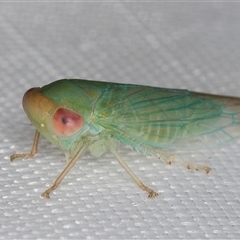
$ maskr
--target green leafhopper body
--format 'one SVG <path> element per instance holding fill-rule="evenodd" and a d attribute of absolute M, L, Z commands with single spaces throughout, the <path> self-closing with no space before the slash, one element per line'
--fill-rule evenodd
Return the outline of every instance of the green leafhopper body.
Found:
<path fill-rule="evenodd" d="M 215 147 L 239 137 L 240 133 L 240 98 L 222 96 L 193 92 L 187 90 L 169 89 L 145 86 L 74 79 L 69 80 L 65 79 L 53 82 L 40 88 L 33 88 L 28 90 L 23 97 L 23 106 L 26 113 L 31 122 L 37 129 L 32 150 L 30 154 L 15 154 L 11 156 L 11 160 L 18 157 L 32 157 L 37 151 L 39 133 L 63 150 L 67 157 L 67 165 L 53 185 L 41 195 L 49 199 L 49 193 L 57 187 L 67 173 L 84 152 L 89 149 L 92 154 L 97 157 L 108 151 L 112 152 L 119 162 L 130 175 L 140 188 L 148 192 L 148 197 L 156 197 L 157 193 L 142 183 L 118 154 L 116 147 L 119 142 L 139 151 L 159 157 L 169 164 L 177 160 L 168 152 L 176 150 L 185 150 Z M 209 173 L 209 167 L 183 162 L 188 168 L 202 169 Z"/>

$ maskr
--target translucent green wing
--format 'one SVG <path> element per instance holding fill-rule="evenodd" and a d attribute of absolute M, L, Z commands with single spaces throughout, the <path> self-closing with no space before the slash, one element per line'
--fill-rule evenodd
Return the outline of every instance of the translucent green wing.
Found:
<path fill-rule="evenodd" d="M 110 132 L 110 134 L 123 143 L 140 150 L 146 150 L 146 147 L 163 149 L 164 150 L 180 150 L 195 149 L 213 147 L 229 141 L 240 136 L 240 99 L 192 92 L 185 90 L 181 90 L 157 88 L 133 85 L 126 85 L 117 84 L 109 86 L 95 104 L 95 108 L 98 112 L 97 118 L 96 122 Z"/>

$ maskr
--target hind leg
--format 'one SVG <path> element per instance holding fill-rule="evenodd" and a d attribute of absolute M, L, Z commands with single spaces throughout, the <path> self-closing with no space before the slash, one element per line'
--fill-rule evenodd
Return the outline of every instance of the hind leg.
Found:
<path fill-rule="evenodd" d="M 206 171 L 204 172 L 209 173 L 211 169 L 207 166 L 202 165 L 188 162 L 189 161 L 180 160 L 175 158 L 174 155 L 165 153 L 160 151 L 158 151 L 158 157 L 166 163 L 170 165 L 173 163 L 180 163 L 186 167 L 186 168 L 196 170 L 196 171 L 201 170 Z"/>

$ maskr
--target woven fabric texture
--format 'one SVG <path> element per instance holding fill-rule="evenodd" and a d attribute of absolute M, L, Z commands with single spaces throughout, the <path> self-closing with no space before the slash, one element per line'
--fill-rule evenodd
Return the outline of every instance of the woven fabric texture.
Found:
<path fill-rule="evenodd" d="M 22 96 L 27 89 L 44 85 L 58 79 L 67 78 L 93 79 L 113 82 L 149 85 L 159 87 L 179 88 L 211 93 L 239 96 L 240 82 L 240 70 L 239 66 L 240 52 L 240 16 L 238 3 L 145 2 L 63 2 L 40 2 L 0 3 L 0 110 L 1 114 L 0 135 L 0 239 L 81 239 L 85 238 L 102 239 L 116 238 L 121 239 L 134 238 L 183 239 L 204 238 L 238 239 L 240 232 L 240 142 L 234 142 L 220 149 L 185 153 L 182 157 L 186 160 L 209 166 L 213 170 L 207 175 L 203 172 L 191 171 L 178 164 L 166 165 L 160 161 L 122 146 L 119 152 L 135 173 L 146 184 L 159 192 L 159 196 L 154 199 L 148 199 L 146 193 L 137 187 L 111 154 L 107 153 L 98 159 L 87 153 L 80 159 L 49 200 L 41 199 L 40 195 L 55 179 L 65 166 L 65 156 L 60 150 L 41 137 L 38 154 L 33 159 L 9 161 L 9 156 L 14 153 L 29 152 L 35 132 L 21 106 Z"/>

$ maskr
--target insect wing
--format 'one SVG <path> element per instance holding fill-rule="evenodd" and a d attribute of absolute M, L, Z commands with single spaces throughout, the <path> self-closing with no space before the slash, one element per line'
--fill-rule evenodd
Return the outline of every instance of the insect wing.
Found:
<path fill-rule="evenodd" d="M 95 107 L 100 113 L 97 118 L 97 123 L 110 131 L 112 136 L 116 138 L 121 142 L 139 150 L 147 152 L 150 148 L 157 148 L 165 150 L 181 150 L 196 149 L 216 146 L 240 136 L 240 99 L 236 98 L 226 97 L 197 93 L 184 90 L 167 89 L 132 85 L 123 85 L 110 85 L 105 95 L 96 103 Z"/>

